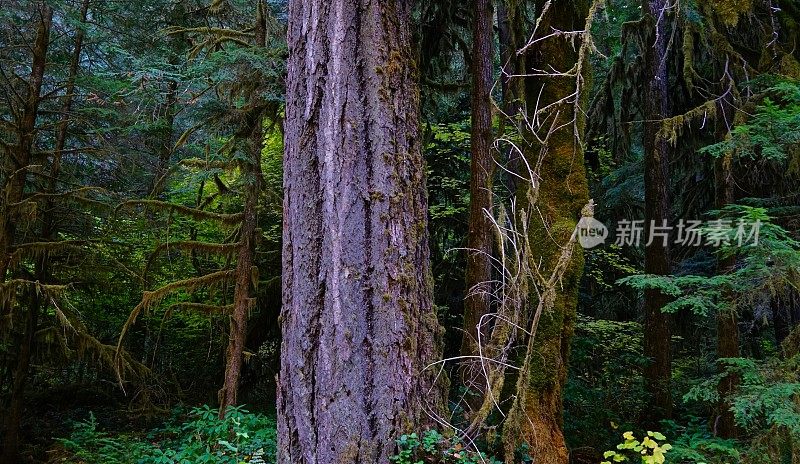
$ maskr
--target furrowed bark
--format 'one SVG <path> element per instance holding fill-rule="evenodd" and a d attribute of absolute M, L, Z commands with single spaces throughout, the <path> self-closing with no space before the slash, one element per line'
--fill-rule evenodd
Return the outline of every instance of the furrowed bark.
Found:
<path fill-rule="evenodd" d="M 466 284 L 467 294 L 465 302 L 461 356 L 473 356 L 478 354 L 479 326 L 482 316 L 489 313 L 492 272 L 491 258 L 493 247 L 493 226 L 490 219 L 492 212 L 492 191 L 494 164 L 491 151 L 493 142 L 492 125 L 491 91 L 493 84 L 493 37 L 491 0 L 474 0 L 474 9 L 471 108 L 471 150 L 470 203 L 466 273 Z M 464 378 L 467 383 L 474 382 L 480 387 L 485 387 L 485 379 L 481 374 L 480 366 L 470 359 L 469 365 L 477 367 L 464 369 Z M 481 341 L 485 342 L 486 331 L 482 331 Z"/>
<path fill-rule="evenodd" d="M 409 2 L 400 0 L 291 0 L 289 7 L 289 52 L 285 127 L 282 346 L 278 394 L 278 462 L 288 464 L 387 463 L 397 436 L 430 423 L 425 410 L 439 408 L 442 399 L 431 372 L 422 369 L 439 357 L 438 326 L 432 304 L 432 290 L 427 233 L 425 180 L 420 143 L 417 88 L 409 27 Z"/>
<path fill-rule="evenodd" d="M 645 163 L 645 241 L 649 237 L 653 221 L 657 227 L 662 225 L 662 221 L 670 219 L 669 169 L 668 140 L 658 135 L 662 120 L 669 116 L 668 78 L 666 64 L 666 45 L 669 38 L 665 26 L 666 18 L 660 17 L 668 6 L 666 0 L 643 0 L 643 29 L 646 35 L 644 55 L 645 93 L 643 100 L 644 125 L 643 130 L 643 144 Z M 672 412 L 671 381 L 671 338 L 670 317 L 661 310 L 669 301 L 669 297 L 656 289 L 647 289 L 644 295 L 644 354 L 650 361 L 644 370 L 645 386 L 652 399 L 652 408 L 648 408 L 647 420 L 654 424 L 659 420 L 669 418 Z M 655 275 L 670 275 L 670 244 L 657 239 L 645 249 L 645 273 Z"/>

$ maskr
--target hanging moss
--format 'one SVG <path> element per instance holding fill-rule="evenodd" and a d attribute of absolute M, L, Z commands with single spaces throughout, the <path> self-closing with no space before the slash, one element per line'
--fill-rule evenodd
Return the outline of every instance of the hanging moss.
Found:
<path fill-rule="evenodd" d="M 672 117 L 664 119 L 656 136 L 658 140 L 666 140 L 674 146 L 684 130 L 688 128 L 691 123 L 699 121 L 700 126 L 716 120 L 717 108 L 716 100 L 709 100 L 685 113 Z"/>
<path fill-rule="evenodd" d="M 157 200 L 131 200 L 123 203 L 116 208 L 119 209 L 136 206 L 143 206 L 149 208 L 171 212 L 176 212 L 190 217 L 197 220 L 215 220 L 227 224 L 235 224 L 241 222 L 244 213 L 227 214 L 221 213 L 216 213 L 205 211 L 199 209 L 171 203 Z"/>
<path fill-rule="evenodd" d="M 160 244 L 150 255 L 146 263 L 143 275 L 146 279 L 148 275 L 153 263 L 158 257 L 162 253 L 168 250 L 179 250 L 193 252 L 201 252 L 210 255 L 212 254 L 224 256 L 232 256 L 241 245 L 239 242 L 221 243 L 194 241 L 174 241 Z"/>
<path fill-rule="evenodd" d="M 695 44 L 694 37 L 694 28 L 688 21 L 684 23 L 682 51 L 683 53 L 683 78 L 687 88 L 690 93 L 694 91 L 694 80 L 698 77 L 693 64 L 695 55 L 694 48 Z"/>
<path fill-rule="evenodd" d="M 741 17 L 752 10 L 753 0 L 708 0 L 707 7 L 717 15 L 723 24 L 729 27 L 735 27 L 738 23 Z"/>
<path fill-rule="evenodd" d="M 193 291 L 201 287 L 207 287 L 221 283 L 228 280 L 235 279 L 236 275 L 236 270 L 223 270 L 198 277 L 172 282 L 157 289 L 152 291 L 145 291 L 141 300 L 131 312 L 121 330 L 116 349 L 118 353 L 122 353 L 122 343 L 127 332 L 136 321 L 139 315 L 161 302 L 166 296 L 179 290 Z"/>
<path fill-rule="evenodd" d="M 795 57 L 788 53 L 784 53 L 781 58 L 780 63 L 780 72 L 788 77 L 795 79 L 800 79 L 800 64 Z"/>
<path fill-rule="evenodd" d="M 70 252 L 81 253 L 87 252 L 84 246 L 89 242 L 78 240 L 62 240 L 64 241 L 44 242 L 31 242 L 17 245 L 13 247 L 9 259 L 9 268 L 13 269 L 18 266 L 23 259 L 27 259 L 31 261 L 36 261 L 48 254 L 65 254 Z"/>

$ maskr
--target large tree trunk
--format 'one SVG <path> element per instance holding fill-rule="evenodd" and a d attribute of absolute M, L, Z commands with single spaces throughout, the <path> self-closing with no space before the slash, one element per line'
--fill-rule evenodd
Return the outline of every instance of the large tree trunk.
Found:
<path fill-rule="evenodd" d="M 464 357 L 478 354 L 478 341 L 487 341 L 478 335 L 482 316 L 489 313 L 492 272 L 493 227 L 490 218 L 492 211 L 492 189 L 494 166 L 491 150 L 493 142 L 492 125 L 491 91 L 493 84 L 493 37 L 491 0 L 474 0 L 474 11 L 471 107 L 471 150 L 470 205 L 468 235 L 468 254 L 466 266 L 466 295 L 461 353 Z M 479 374 L 481 370 L 478 364 L 469 359 L 466 364 L 477 368 L 464 370 L 466 382 L 475 381 L 477 389 L 485 386 L 485 379 Z M 482 335 L 486 335 L 486 330 L 481 330 Z"/>
<path fill-rule="evenodd" d="M 545 277 L 562 273 L 551 300 L 543 303 L 550 307 L 543 311 L 539 320 L 517 384 L 517 396 L 504 424 L 503 435 L 506 462 L 515 462 L 513 453 L 518 444 L 527 444 L 535 463 L 550 464 L 567 464 L 568 454 L 563 433 L 563 414 L 562 393 L 566 382 L 569 348 L 575 325 L 579 283 L 583 268 L 583 255 L 576 249 L 565 268 L 558 270 L 565 246 L 570 242 L 583 206 L 588 202 L 588 186 L 583 160 L 583 149 L 576 136 L 582 137 L 585 124 L 583 115 L 588 89 L 584 83 L 579 90 L 579 96 L 574 96 L 579 80 L 578 76 L 538 76 L 525 78 L 526 103 L 529 113 L 552 104 L 546 116 L 539 116 L 547 127 L 556 128 L 549 136 L 544 147 L 538 146 L 524 153 L 531 167 L 541 160 L 539 178 L 534 180 L 538 189 L 535 205 L 529 205 L 528 184 L 519 187 L 517 198 L 531 222 L 528 233 L 533 260 L 540 266 L 539 273 Z M 527 49 L 526 58 L 530 71 L 552 69 L 564 72 L 573 70 L 579 59 L 577 44 L 559 37 L 539 41 Z M 582 1 L 555 0 L 538 20 L 540 31 L 578 31 L 584 29 L 589 5 Z M 545 1 L 537 2 L 537 12 L 543 12 Z M 537 295 L 533 293 L 531 307 L 537 307 Z"/>
<path fill-rule="evenodd" d="M 20 201 L 23 196 L 35 138 L 37 116 L 45 70 L 53 12 L 46 3 L 41 3 L 38 8 L 40 16 L 35 42 L 33 47 L 32 62 L 28 93 L 22 111 L 18 132 L 18 142 L 10 162 L 12 166 L 10 184 L 7 191 L 6 208 Z M 35 289 L 30 289 L 31 303 L 27 309 L 24 330 L 18 338 L 17 349 L 17 363 L 14 369 L 10 403 L 5 423 L 5 432 L 3 450 L 0 460 L 3 464 L 14 464 L 18 462 L 19 426 L 23 410 L 25 389 L 29 370 L 39 313 L 39 300 Z M 11 249 L 15 232 L 16 216 L 13 212 L 6 209 L 3 213 L 3 229 L 0 238 L 0 254 L 0 283 L 4 282 L 9 268 Z M 2 315 L 11 303 L 6 301 L 1 303 L 4 307 Z"/>
<path fill-rule="evenodd" d="M 670 219 L 669 171 L 668 143 L 665 138 L 658 135 L 662 120 L 669 116 L 668 81 L 666 62 L 666 43 L 669 38 L 665 27 L 666 19 L 657 20 L 667 6 L 666 0 L 643 0 L 643 28 L 645 36 L 644 65 L 645 79 L 643 143 L 645 163 L 645 241 L 650 236 L 651 225 L 662 226 L 662 221 Z M 652 406 L 649 410 L 647 420 L 653 423 L 671 416 L 672 407 L 671 386 L 671 332 L 669 316 L 661 311 L 669 301 L 668 296 L 656 289 L 647 289 L 644 296 L 644 355 L 650 360 L 644 370 L 645 386 L 652 399 Z M 645 250 L 645 273 L 655 275 L 670 275 L 670 259 L 669 240 L 666 244 L 657 238 Z"/>
<path fill-rule="evenodd" d="M 425 408 L 441 404 L 432 371 L 422 369 L 439 356 L 438 325 L 433 308 L 426 217 L 427 203 L 418 123 L 418 98 L 408 24 L 410 3 L 403 0 L 292 0 L 289 6 L 289 50 L 285 128 L 282 347 L 278 395 L 278 461 L 282 463 L 387 463 L 398 435 L 429 423 Z"/>

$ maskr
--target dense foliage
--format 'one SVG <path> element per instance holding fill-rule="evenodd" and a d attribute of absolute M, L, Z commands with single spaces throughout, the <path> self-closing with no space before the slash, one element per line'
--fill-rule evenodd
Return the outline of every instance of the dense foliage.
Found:
<path fill-rule="evenodd" d="M 612 0 L 588 2 L 496 0 L 492 4 L 492 57 L 474 56 L 471 2 L 413 2 L 410 24 L 420 96 L 420 135 L 427 180 L 427 232 L 441 359 L 428 367 L 446 387 L 446 407 L 430 412 L 431 424 L 408 424 L 387 440 L 395 464 L 537 462 L 536 443 L 512 443 L 508 435 L 527 436 L 519 410 L 548 415 L 537 399 L 560 412 L 550 418 L 574 462 L 753 464 L 795 463 L 800 459 L 800 43 L 800 6 L 789 0 L 667 2 L 658 18 L 646 13 L 653 1 Z M 0 4 L 0 430 L 15 462 L 120 463 L 277 463 L 276 378 L 280 369 L 283 233 L 288 1 L 282 0 L 146 0 L 131 2 L 88 0 L 1 0 Z M 491 189 L 491 274 L 478 354 L 463 351 L 465 298 L 478 290 L 464 280 L 470 262 L 472 130 L 470 91 L 473 65 L 484 58 L 495 71 L 490 103 L 493 173 Z M 649 243 L 653 155 L 648 139 L 669 155 L 662 193 L 671 230 L 664 238 L 669 272 L 652 273 Z M 648 116 L 649 57 L 661 33 L 669 40 L 656 61 L 664 66 L 667 111 L 654 120 Z M 647 311 L 655 294 L 670 329 L 663 335 L 670 354 L 667 378 L 652 379 L 652 318 Z M 609 232 L 603 244 L 582 250 L 569 235 L 578 219 L 601 221 Z M 548 111 L 554 82 L 575 81 L 565 100 L 574 118 Z M 670 410 L 656 403 L 653 380 L 669 392 Z M 562 31 L 558 22 L 584 9 L 591 14 Z M 577 55 L 573 69 L 555 69 L 566 63 L 557 49 Z M 571 201 L 585 192 L 593 199 L 582 212 Z M 566 341 L 556 348 L 532 343 L 556 338 Z M 534 80 L 541 88 L 518 86 L 522 78 Z M 380 200 L 382 192 L 362 192 L 365 199 Z"/>

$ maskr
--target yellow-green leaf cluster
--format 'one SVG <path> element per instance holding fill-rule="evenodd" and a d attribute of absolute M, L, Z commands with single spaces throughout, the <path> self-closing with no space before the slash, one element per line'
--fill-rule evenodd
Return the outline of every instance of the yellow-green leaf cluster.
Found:
<path fill-rule="evenodd" d="M 642 464 L 663 464 L 665 461 L 665 455 L 673 447 L 668 443 L 664 443 L 666 437 L 659 432 L 648 431 L 641 441 L 637 439 L 631 431 L 623 433 L 623 442 L 617 445 L 617 451 L 610 450 L 605 452 L 603 456 L 604 460 L 600 464 L 609 464 L 622 462 L 628 460 L 630 455 L 640 456 Z"/>

